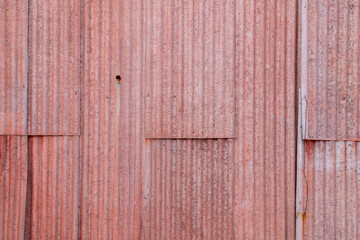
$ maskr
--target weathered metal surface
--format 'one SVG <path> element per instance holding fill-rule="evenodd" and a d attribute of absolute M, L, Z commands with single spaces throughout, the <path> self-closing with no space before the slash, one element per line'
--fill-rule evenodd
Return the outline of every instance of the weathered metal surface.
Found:
<path fill-rule="evenodd" d="M 79 137 L 75 136 L 71 137 L 65 137 L 61 136 L 53 137 L 29 137 L 29 150 L 30 154 L 32 186 L 28 191 L 31 191 L 31 216 L 26 216 L 32 219 L 26 222 L 31 225 L 31 239 L 78 239 L 79 227 L 79 222 L 80 172 Z"/>
<path fill-rule="evenodd" d="M 359 116 L 360 96 L 359 50 L 360 38 L 359 24 L 360 20 L 359 15 L 360 2 L 355 0 L 320 1 L 310 0 L 302 0 L 300 16 L 301 20 L 301 48 L 299 52 L 301 55 L 301 80 L 303 100 L 307 104 L 303 106 L 304 124 L 304 136 L 307 139 L 328 140 L 360 140 L 360 120 Z"/>
<path fill-rule="evenodd" d="M 24 239 L 24 230 L 25 210 L 26 194 L 27 172 L 27 137 L 21 136 L 0 136 L 0 239 L 4 240 L 9 239 L 20 240 Z"/>
<path fill-rule="evenodd" d="M 236 88 L 236 96 L 237 102 L 236 115 L 237 137 L 235 147 L 235 239 L 295 239 L 295 187 L 296 139 L 295 102 L 296 84 L 295 80 L 296 8 L 296 1 L 278 1 L 272 0 L 264 1 L 242 0 L 236 2 L 236 52 L 237 59 Z"/>
<path fill-rule="evenodd" d="M 76 135 L 80 134 L 80 29 L 80 0 L 67 0 L 63 1 L 49 0 L 36 0 L 31 2 L 29 9 L 29 124 L 29 134 L 34 135 Z"/>
<path fill-rule="evenodd" d="M 126 66 L 130 60 L 128 51 L 135 43 L 136 38 L 130 37 L 128 33 L 137 29 L 135 26 L 121 32 L 120 24 L 129 23 L 130 19 L 135 20 L 135 18 L 128 18 L 125 13 L 129 14 L 129 9 L 125 9 L 124 1 L 103 0 L 105 1 L 85 0 L 82 4 L 82 12 L 83 16 L 82 29 L 83 48 L 82 53 L 82 97 L 81 170 L 81 230 L 80 239 L 137 239 L 130 236 L 128 232 L 133 232 L 136 225 L 133 221 L 133 214 L 137 208 L 130 207 L 135 204 L 133 200 L 137 195 L 132 191 L 135 179 L 140 183 L 140 177 L 133 172 L 135 163 L 139 162 L 136 157 L 140 156 L 134 144 L 135 139 L 134 135 L 141 129 L 141 118 L 134 121 L 136 116 L 141 116 L 141 107 L 136 114 L 134 106 L 143 100 L 136 92 L 139 88 L 139 81 L 134 76 L 129 76 L 125 69 L 120 72 L 120 63 Z M 117 75 L 121 75 L 121 93 L 122 97 L 121 108 L 117 106 Z M 122 136 L 121 141 L 119 136 L 118 125 L 122 126 L 121 132 Z M 132 167 L 124 167 L 125 162 Z M 126 41 L 131 45 L 127 48 Z M 122 156 L 118 158 L 121 150 Z M 122 43 L 122 51 L 119 50 Z M 131 55 L 136 55 L 132 51 Z M 121 120 L 121 124 L 116 123 Z"/>
<path fill-rule="evenodd" d="M 141 224 L 141 239 L 235 239 L 234 232 L 235 225 L 234 216 L 234 140 L 189 140 L 146 140 L 145 162 L 142 168 L 142 192 L 141 203 L 142 207 Z"/>
<path fill-rule="evenodd" d="M 360 142 L 344 141 L 306 141 L 305 144 L 306 151 L 305 156 L 305 178 L 306 184 L 304 187 L 307 193 L 303 200 L 304 207 L 306 214 L 304 220 L 304 239 L 360 239 L 360 233 L 359 221 L 360 217 L 360 196 L 359 192 L 360 176 Z"/>
<path fill-rule="evenodd" d="M 0 135 L 27 135 L 27 67 L 28 25 L 28 0 L 22 0 L 17 1 L 7 0 L 2 0 L 0 3 L 0 23 L 1 27 L 0 36 L 0 56 L 1 54 L 0 66 Z"/>
<path fill-rule="evenodd" d="M 235 137 L 235 17 L 235 0 L 209 1 L 186 1 L 178 0 L 173 2 L 159 1 L 146 1 L 141 9 L 144 19 L 143 47 L 145 52 L 144 81 L 146 88 L 145 106 L 146 116 L 145 129 L 147 138 L 224 138 Z"/>

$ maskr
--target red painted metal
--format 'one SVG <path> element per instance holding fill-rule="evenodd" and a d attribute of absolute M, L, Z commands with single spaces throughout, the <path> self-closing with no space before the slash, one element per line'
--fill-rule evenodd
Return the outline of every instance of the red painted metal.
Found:
<path fill-rule="evenodd" d="M 296 83 L 295 79 L 296 7 L 296 1 L 258 1 L 244 0 L 237 2 L 236 7 L 237 38 L 236 43 L 237 68 L 236 79 L 237 86 L 236 95 L 237 102 L 236 115 L 237 137 L 236 135 L 235 154 L 235 239 L 295 239 L 295 152 L 296 146 L 295 101 Z"/>
<path fill-rule="evenodd" d="M 0 135 L 27 135 L 27 61 L 28 57 L 27 53 L 28 39 L 28 0 L 21 0 L 17 1 L 7 0 L 0 1 L 0 25 L 2 26 L 0 34 L 0 57 L 1 55 L 0 67 Z"/>
<path fill-rule="evenodd" d="M 129 199 L 129 194 L 135 195 L 129 191 L 131 184 L 123 184 L 125 180 L 129 181 L 135 179 L 134 173 L 130 174 L 131 168 L 122 166 L 126 162 L 132 164 L 137 161 L 132 155 L 130 159 L 130 154 L 138 156 L 137 150 L 133 145 L 134 133 L 140 130 L 140 121 L 134 124 L 134 104 L 143 99 L 134 93 L 138 88 L 133 86 L 136 79 L 129 79 L 124 71 L 120 71 L 120 60 L 127 61 L 120 49 L 120 36 L 124 42 L 126 33 L 120 31 L 120 24 L 125 22 L 125 5 L 121 1 L 103 0 L 105 1 L 87 0 L 82 2 L 82 38 L 83 44 L 82 57 L 83 61 L 82 68 L 82 103 L 81 124 L 82 128 L 81 137 L 81 190 L 80 217 L 81 239 L 131 239 L 131 237 L 124 237 L 124 231 L 132 231 L 135 225 L 132 221 L 132 214 L 134 210 L 131 206 L 133 202 Z M 119 73 L 124 82 L 121 91 L 123 99 L 121 107 L 121 122 L 123 137 L 119 140 L 117 120 L 118 113 L 117 108 L 117 81 L 116 77 Z M 123 146 L 121 150 L 123 154 L 120 160 L 117 156 L 120 141 Z M 125 219 L 124 210 L 129 213 Z"/>
<path fill-rule="evenodd" d="M 301 16 L 302 21 L 301 32 L 301 48 L 300 52 L 301 56 L 301 80 L 303 100 L 303 104 L 304 134 L 305 139 L 324 140 L 360 140 L 360 122 L 359 118 L 360 100 L 359 47 L 360 36 L 359 21 L 359 5 L 358 1 L 351 0 L 325 1 L 303 0 Z"/>
<path fill-rule="evenodd" d="M 360 182 L 359 173 L 360 175 L 360 143 L 349 141 L 306 141 L 305 144 L 306 151 L 305 156 L 305 167 L 306 195 L 304 196 L 303 203 L 306 210 L 306 217 L 304 220 L 304 239 L 359 239 L 360 195 L 358 190 Z"/>
<path fill-rule="evenodd" d="M 142 167 L 143 191 L 141 203 L 142 210 L 141 225 L 141 239 L 236 239 L 234 230 L 237 223 L 234 217 L 234 159 L 234 140 L 198 140 L 188 139 L 186 140 L 146 140 L 145 162 Z"/>
<path fill-rule="evenodd" d="M 26 195 L 27 173 L 27 137 L 23 136 L 0 136 L 0 240 L 10 239 L 19 240 L 24 239 L 24 235 L 25 205 Z"/>
<path fill-rule="evenodd" d="M 29 135 L 80 135 L 80 21 L 80 0 L 67 0 L 63 1 L 49 0 L 39 0 L 31 2 L 29 10 L 29 117 Z"/>
<path fill-rule="evenodd" d="M 29 152 L 32 171 L 31 170 L 32 182 L 31 189 L 27 189 L 31 192 L 31 210 L 30 221 L 26 221 L 31 225 L 31 239 L 78 239 L 79 226 L 80 171 L 79 136 L 69 137 L 58 136 L 56 137 L 29 137 Z"/>
<path fill-rule="evenodd" d="M 146 88 L 145 106 L 146 116 L 145 137 L 151 138 L 235 138 L 235 42 L 235 0 L 211 1 L 177 1 L 169 2 L 150 1 L 140 10 L 144 15 L 143 46 L 145 53 L 144 80 Z"/>

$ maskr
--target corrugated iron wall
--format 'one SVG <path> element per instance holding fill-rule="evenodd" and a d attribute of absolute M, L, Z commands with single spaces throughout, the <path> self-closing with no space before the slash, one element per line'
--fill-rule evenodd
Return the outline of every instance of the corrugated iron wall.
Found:
<path fill-rule="evenodd" d="M 295 234 L 294 219 L 295 211 L 295 129 L 295 83 L 296 5 L 295 1 L 255 1 L 245 0 L 237 2 L 236 6 L 237 48 L 237 90 L 236 94 L 237 100 L 237 138 L 235 146 L 235 196 L 236 239 L 293 239 Z"/>
<path fill-rule="evenodd" d="M 301 80 L 303 97 L 304 135 L 305 139 L 334 140 L 349 140 L 360 141 L 360 122 L 359 118 L 360 100 L 359 54 L 359 36 L 360 32 L 359 25 L 359 2 L 355 0 L 341 0 L 333 1 L 303 0 L 301 16 L 303 22 L 301 30 Z"/>
<path fill-rule="evenodd" d="M 304 239 L 359 239 L 360 195 L 358 188 L 360 181 L 360 143 L 349 141 L 306 141 L 305 167 L 305 171 L 307 191 L 307 195 L 304 203 L 306 212 Z"/>
<path fill-rule="evenodd" d="M 324 1 L 302 0 L 299 10 L 300 21 L 299 26 L 299 78 L 301 82 L 301 96 L 300 101 L 302 105 L 301 118 L 302 135 L 304 147 L 298 156 L 301 156 L 298 174 L 297 221 L 297 231 L 298 239 L 359 239 L 359 213 L 360 205 L 358 188 L 360 176 L 359 166 L 360 156 L 359 140 L 360 132 L 359 107 L 360 99 L 359 48 L 360 39 L 359 30 L 360 22 L 359 13 L 360 5 L 359 1 L 347 0 Z"/>
<path fill-rule="evenodd" d="M 24 239 L 24 234 L 25 210 L 25 206 L 28 165 L 27 158 L 27 137 L 23 136 L 0 136 L 0 213 L 0 240 L 9 239 Z"/>
<path fill-rule="evenodd" d="M 67 0 L 63 1 L 49 0 L 36 0 L 30 1 L 29 14 L 29 41 L 28 51 L 29 89 L 28 124 L 29 128 L 28 133 L 31 135 L 80 135 L 80 22 L 80 0 Z"/>
<path fill-rule="evenodd" d="M 300 239 L 358 238 L 359 203 L 358 184 L 360 151 L 359 140 L 359 3 L 354 0 L 302 0 L 297 7 L 296 1 L 261 0 L 148 1 L 138 0 L 16 1 L 4 0 L 0 3 L 2 31 L 0 38 L 1 67 L 0 90 L 0 239 L 295 239 L 295 216 L 302 220 Z M 295 201 L 296 127 L 296 65 L 301 83 L 300 102 L 300 119 L 304 141 L 304 166 L 299 169 L 297 182 L 303 184 Z M 301 207 L 295 214 L 295 202 Z"/>
<path fill-rule="evenodd" d="M 28 56 L 27 52 L 28 48 L 28 0 L 11 1 L 7 0 L 2 0 L 0 4 L 1 17 L 0 18 L 1 31 L 0 36 L 0 51 L 1 57 L 0 70 L 1 74 L 0 83 L 0 135 L 27 135 L 27 102 L 28 80 L 28 65 L 27 67 Z"/>

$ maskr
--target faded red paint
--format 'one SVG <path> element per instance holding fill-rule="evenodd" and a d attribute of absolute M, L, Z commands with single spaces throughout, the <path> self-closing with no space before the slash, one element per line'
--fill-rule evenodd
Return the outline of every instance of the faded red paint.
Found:
<path fill-rule="evenodd" d="M 27 92 L 28 88 L 27 77 L 27 64 L 28 56 L 27 52 L 28 44 L 28 0 L 21 0 L 17 1 L 7 0 L 0 1 L 0 23 L 1 27 L 0 38 L 0 54 L 1 58 L 0 63 L 0 135 L 27 135 Z"/>
<path fill-rule="evenodd" d="M 23 136 L 0 136 L 0 239 L 2 240 L 9 239 L 20 240 L 24 239 L 25 208 L 27 176 L 27 137 Z"/>
<path fill-rule="evenodd" d="M 347 140 L 360 141 L 360 119 L 359 121 L 360 101 L 359 42 L 360 41 L 359 16 L 359 2 L 355 0 L 321 1 L 309 0 L 302 0 L 302 7 L 301 16 L 302 20 L 300 45 L 301 63 L 300 74 L 303 99 L 304 138 L 308 139 L 325 140 Z"/>
<path fill-rule="evenodd" d="M 29 110 L 28 123 L 30 135 L 80 135 L 80 26 L 80 0 L 65 0 L 61 1 L 53 0 L 37 0 L 31 2 L 29 13 L 29 44 L 28 48 L 29 56 Z"/>
<path fill-rule="evenodd" d="M 311 154 L 306 154 L 305 163 L 306 161 L 305 172 L 309 191 L 306 195 L 306 222 L 304 234 L 304 239 L 359 239 L 359 222 L 360 196 L 357 189 L 360 183 L 359 179 L 360 153 L 360 144 L 352 141 L 315 141 L 311 145 L 314 149 Z"/>
<path fill-rule="evenodd" d="M 32 219 L 26 222 L 31 225 L 30 229 L 31 239 L 77 239 L 79 232 L 79 222 L 80 174 L 79 137 L 65 136 L 29 137 L 29 147 L 31 167 L 32 185 L 28 191 L 31 191 L 31 211 L 27 217 Z"/>

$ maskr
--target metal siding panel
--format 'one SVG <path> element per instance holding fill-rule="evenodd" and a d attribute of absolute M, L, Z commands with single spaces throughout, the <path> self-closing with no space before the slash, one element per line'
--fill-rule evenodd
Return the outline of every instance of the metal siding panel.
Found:
<path fill-rule="evenodd" d="M 296 147 L 295 100 L 295 82 L 296 1 L 257 1 L 243 0 L 236 3 L 236 29 L 237 35 L 236 45 L 237 67 L 236 80 L 237 116 L 236 120 L 237 128 L 235 151 L 235 223 L 235 239 L 295 239 L 295 151 Z"/>
<path fill-rule="evenodd" d="M 146 140 L 145 163 L 142 170 L 143 187 L 142 204 L 142 239 L 235 239 L 234 234 L 235 223 L 233 210 L 234 206 L 234 140 Z"/>
<path fill-rule="evenodd" d="M 303 102 L 305 102 L 303 109 L 304 129 L 304 138 L 316 140 L 360 140 L 360 134 L 359 106 L 360 98 L 359 49 L 360 40 L 359 35 L 359 2 L 352 0 L 322 1 L 308 0 L 302 0 L 302 7 L 301 16 L 302 22 L 301 33 L 301 48 L 299 52 L 301 55 L 301 64 L 300 73 L 302 89 Z"/>
<path fill-rule="evenodd" d="M 305 168 L 305 174 L 307 189 L 307 193 L 304 197 L 306 216 L 304 224 L 304 239 L 359 239 L 360 197 L 358 190 L 360 171 L 360 143 L 349 141 L 306 141 Z"/>
<path fill-rule="evenodd" d="M 0 135 L 27 135 L 27 79 L 27 63 L 28 57 L 27 53 L 28 27 L 28 1 L 26 0 L 13 1 L 9 0 L 5 0 L 0 2 L 0 10 L 1 14 L 0 19 L 0 25 L 2 26 L 0 36 L 0 53 L 1 57 L 0 68 L 1 75 L 0 80 Z"/>
<path fill-rule="evenodd" d="M 0 239 L 12 239 L 17 240 L 24 239 L 25 206 L 26 198 L 27 170 L 27 137 L 13 136 L 0 136 Z"/>
<path fill-rule="evenodd" d="M 29 146 L 32 168 L 31 205 L 32 209 L 31 214 L 31 238 L 36 239 L 78 239 L 79 211 L 79 190 L 80 192 L 79 165 L 80 160 L 79 151 L 80 147 L 79 142 L 79 137 L 66 137 L 59 136 L 55 137 L 29 137 Z"/>
<path fill-rule="evenodd" d="M 29 134 L 34 135 L 76 135 L 80 134 L 80 26 L 80 0 L 72 1 L 36 0 L 31 2 L 29 14 L 30 23 L 29 30 Z"/>
<path fill-rule="evenodd" d="M 81 192 L 81 239 L 139 239 L 140 231 L 141 174 L 143 133 L 143 113 L 142 60 L 142 32 L 141 25 L 142 13 L 140 1 L 115 1 L 109 0 L 103 1 L 87 0 L 82 4 L 83 22 L 82 32 L 83 40 L 82 99 L 81 170 L 82 187 Z M 121 75 L 121 85 L 117 85 L 116 75 Z"/>
<path fill-rule="evenodd" d="M 235 0 L 209 1 L 178 1 L 169 3 L 160 1 L 151 1 L 143 11 L 146 20 L 144 33 L 146 37 L 144 41 L 146 63 L 144 76 L 146 96 L 145 100 L 146 124 L 145 129 L 147 138 L 231 138 L 235 137 L 235 51 Z"/>

